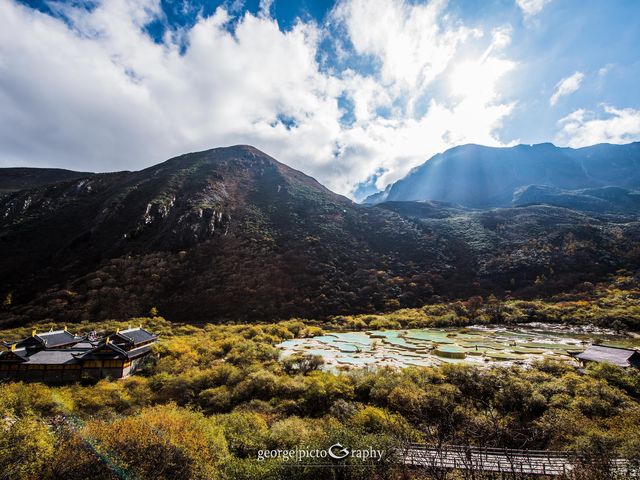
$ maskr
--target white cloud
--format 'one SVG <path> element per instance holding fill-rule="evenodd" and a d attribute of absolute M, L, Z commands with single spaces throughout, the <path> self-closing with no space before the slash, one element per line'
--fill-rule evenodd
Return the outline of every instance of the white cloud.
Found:
<path fill-rule="evenodd" d="M 579 89 L 584 78 L 584 74 L 580 72 L 575 72 L 574 74 L 561 80 L 561 81 L 556 84 L 556 88 L 549 101 L 551 106 L 555 106 L 560 98 L 560 97 L 569 95 L 573 93 Z"/>
<path fill-rule="evenodd" d="M 265 16 L 270 16 L 271 6 L 272 8 L 273 2 L 275 0 L 260 0 L 259 5 L 259 9 L 260 15 Z"/>
<path fill-rule="evenodd" d="M 544 8 L 552 0 L 516 0 L 516 3 L 523 13 L 525 17 L 532 17 L 540 13 Z"/>
<path fill-rule="evenodd" d="M 154 43 L 141 27 L 162 14 L 158 0 L 108 0 L 90 11 L 56 4 L 70 21 L 66 22 L 37 12 L 10 0 L 0 1 L 0 164 L 52 166 L 98 171 L 142 168 L 181 153 L 240 143 L 250 143 L 295 168 L 305 171 L 336 191 L 347 194 L 379 168 L 388 172 L 378 180 L 379 187 L 400 177 L 428 157 L 458 143 L 502 144 L 496 133 L 514 106 L 500 97 L 498 85 L 516 64 L 500 53 L 510 40 L 510 28 L 495 29 L 490 36 L 447 18 L 442 0 L 424 6 L 389 0 L 341 0 L 333 16 L 346 30 L 358 55 L 371 55 L 380 64 L 376 71 L 365 73 L 351 70 L 323 71 L 318 64 L 319 42 L 329 34 L 315 24 L 301 22 L 285 33 L 268 14 L 270 1 L 263 1 L 259 15 L 245 14 L 230 27 L 230 13 L 222 8 L 176 35 L 166 35 L 163 43 Z M 486 49 L 474 61 L 461 54 L 470 35 Z M 353 123 L 341 123 L 340 97 L 353 102 Z M 432 85 L 451 79 L 451 95 L 434 96 Z M 279 114 L 295 120 L 293 128 L 278 122 Z M 465 74 L 478 80 L 473 84 L 463 82 Z M 343 59 L 355 53 L 351 50 L 340 53 Z M 183 52 L 178 39 L 188 46 Z"/>
<path fill-rule="evenodd" d="M 598 70 L 598 77 L 601 78 L 605 77 L 611 70 L 614 66 L 613 64 L 609 63 L 602 67 Z"/>
<path fill-rule="evenodd" d="M 0 40 L 1 50 L 0 91 L 2 95 L 0 142 L 5 163 L 47 163 L 82 169 L 109 169 L 138 168 L 184 152 L 243 142 L 254 143 L 273 154 L 288 153 L 286 160 L 298 167 L 303 167 L 301 159 L 307 157 L 312 170 L 321 171 L 323 159 L 330 159 L 332 140 L 339 130 L 335 80 L 319 74 L 315 60 L 317 33 L 312 25 L 301 24 L 284 34 L 271 19 L 246 15 L 232 33 L 226 30 L 227 13 L 220 8 L 212 17 L 201 20 L 185 34 L 189 46 L 183 56 L 175 44 L 156 44 L 139 28 L 157 13 L 157 3 L 114 0 L 103 3 L 93 12 L 73 11 L 73 29 L 59 21 L 4 0 L 0 4 Z M 280 126 L 271 127 L 279 113 L 298 119 L 299 127 L 290 132 Z M 314 154 L 309 159 L 302 144 Z"/>
<path fill-rule="evenodd" d="M 599 118 L 595 112 L 582 109 L 576 110 L 559 121 L 560 130 L 556 138 L 558 144 L 574 147 L 581 147 L 601 143 L 612 143 L 621 144 L 640 140 L 640 110 L 630 108 L 620 109 L 611 106 L 603 105 L 604 115 Z"/>
<path fill-rule="evenodd" d="M 513 109 L 515 103 L 502 101 L 498 85 L 517 64 L 502 56 L 502 49 L 511 42 L 511 29 L 508 25 L 494 29 L 489 37 L 482 32 L 457 24 L 452 25 L 442 20 L 445 1 L 435 1 L 425 5 L 389 0 L 353 0 L 339 4 L 333 16 L 346 27 L 357 54 L 371 56 L 378 62 L 379 76 L 345 75 L 346 89 L 354 103 L 355 123 L 340 139 L 342 158 L 363 166 L 360 181 L 379 171 L 384 171 L 376 180 L 376 186 L 381 189 L 407 174 L 410 169 L 420 164 L 433 155 L 460 143 L 478 143 L 496 146 L 503 145 L 496 133 Z M 433 88 L 433 82 L 441 79 L 449 81 L 451 95 L 438 99 L 431 97 L 424 112 L 415 107 Z M 477 41 L 484 37 L 486 49 L 477 56 L 459 55 L 470 36 Z M 385 119 L 375 113 L 381 108 L 392 109 L 392 114 Z"/>
<path fill-rule="evenodd" d="M 360 54 L 375 56 L 381 63 L 381 78 L 386 85 L 392 85 L 402 88 L 422 88 L 444 71 L 454 56 L 459 46 L 472 35 L 481 35 L 480 31 L 456 24 L 448 24 L 444 19 L 445 0 L 433 0 L 425 4 L 413 4 L 404 1 L 384 0 L 350 0 L 339 3 L 333 13 L 334 17 L 345 25 L 356 52 Z"/>

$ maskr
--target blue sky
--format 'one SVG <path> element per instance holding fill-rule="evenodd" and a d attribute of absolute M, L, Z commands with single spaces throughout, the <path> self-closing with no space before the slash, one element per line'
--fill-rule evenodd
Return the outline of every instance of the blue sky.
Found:
<path fill-rule="evenodd" d="M 238 143 L 251 143 L 282 161 L 313 176 L 332 189 L 358 199 L 393 182 L 436 153 L 464 142 L 497 146 L 550 141 L 563 146 L 578 147 L 601 142 L 623 143 L 640 140 L 640 2 L 616 0 L 449 0 L 420 0 L 186 1 L 130 0 L 88 1 L 0 0 L 0 166 L 49 166 L 98 171 L 144 168 L 176 154 Z"/>

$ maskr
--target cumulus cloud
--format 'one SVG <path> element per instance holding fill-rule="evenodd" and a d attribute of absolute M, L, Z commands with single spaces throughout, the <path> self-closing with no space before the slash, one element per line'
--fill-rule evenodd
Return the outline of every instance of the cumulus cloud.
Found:
<path fill-rule="evenodd" d="M 575 72 L 574 74 L 561 80 L 561 81 L 556 84 L 556 88 L 549 101 L 551 106 L 555 106 L 560 98 L 572 94 L 580 88 L 582 81 L 584 77 L 584 74 L 580 72 Z"/>
<path fill-rule="evenodd" d="M 381 189 L 391 182 L 403 177 L 408 171 L 434 154 L 461 143 L 479 143 L 497 146 L 504 145 L 496 133 L 513 109 L 515 103 L 503 101 L 498 88 L 505 75 L 515 67 L 516 63 L 504 57 L 502 51 L 511 41 L 511 27 L 494 28 L 491 34 L 443 20 L 445 1 L 435 1 L 424 5 L 388 0 L 355 0 L 338 4 L 332 15 L 345 27 L 356 55 L 371 57 L 377 66 L 377 76 L 348 75 L 343 79 L 354 103 L 355 124 L 343 132 L 339 143 L 343 158 L 357 159 L 356 163 L 363 166 L 361 180 L 375 175 L 377 187 Z M 482 40 L 487 48 L 474 56 L 459 59 L 462 47 L 469 39 Z M 436 80 L 446 85 L 450 94 L 442 99 L 429 96 Z M 381 109 L 391 110 L 391 115 L 382 117 L 376 113 Z M 426 109 L 417 107 L 426 97 Z"/>
<path fill-rule="evenodd" d="M 245 15 L 231 33 L 227 28 L 229 16 L 223 8 L 210 17 L 201 20 L 185 34 L 188 47 L 182 55 L 178 44 L 167 42 L 158 45 L 140 28 L 160 13 L 156 2 L 116 0 L 102 3 L 93 11 L 80 10 L 70 11 L 71 25 L 4 0 L 0 4 L 0 15 L 3 25 L 0 29 L 1 61 L 0 91 L 3 96 L 1 142 L 4 163 L 26 163 L 43 162 L 81 169 L 107 169 L 138 168 L 175 154 L 222 145 L 245 142 L 254 143 L 275 154 L 284 154 L 293 163 L 307 149 L 315 154 L 309 160 L 331 159 L 332 138 L 339 132 L 339 111 L 335 100 L 338 90 L 334 80 L 319 73 L 315 59 L 317 32 L 313 25 L 299 24 L 288 32 L 281 32 L 273 19 Z M 297 128 L 288 130 L 278 122 L 278 114 L 296 119 Z"/>
<path fill-rule="evenodd" d="M 268 16 L 270 15 L 271 9 L 273 2 L 273 0 L 260 0 L 259 5 L 259 9 L 260 15 L 269 17 Z"/>
<path fill-rule="evenodd" d="M 612 143 L 621 144 L 640 140 L 640 110 L 629 108 L 619 109 L 611 106 L 603 105 L 603 115 L 598 116 L 596 112 L 580 109 L 573 112 L 559 121 L 560 130 L 556 138 L 557 143 L 573 147 L 581 147 L 601 143 Z"/>
<path fill-rule="evenodd" d="M 482 32 L 459 25 L 448 25 L 443 19 L 443 13 L 447 2 L 443 0 L 434 0 L 425 4 L 414 4 L 389 0 L 352 0 L 339 3 L 334 10 L 334 17 L 345 24 L 350 39 L 357 53 L 371 55 L 377 58 L 381 63 L 381 76 L 384 83 L 401 87 L 418 88 L 427 84 L 443 72 L 454 56 L 459 45 L 467 40 L 470 35 L 479 36 Z"/>
<path fill-rule="evenodd" d="M 499 96 L 498 84 L 516 65 L 501 52 L 511 39 L 508 27 L 485 32 L 452 21 L 444 11 L 444 1 L 437 0 L 424 5 L 388 0 L 343 0 L 334 8 L 331 27 L 301 21 L 285 32 L 269 14 L 271 1 L 262 1 L 260 13 L 234 17 L 231 9 L 220 8 L 211 16 L 198 18 L 194 25 L 154 41 L 143 28 L 163 16 L 158 0 L 114 0 L 100 2 L 91 10 L 55 3 L 62 18 L 43 14 L 10 0 L 0 1 L 0 165 L 39 165 L 98 171 L 141 168 L 181 153 L 240 143 L 252 144 L 295 168 L 305 171 L 340 193 L 350 194 L 360 182 L 379 171 L 378 187 L 396 179 L 432 155 L 458 143 L 472 142 L 501 145 L 497 132 L 514 105 Z M 319 62 L 322 41 L 331 35 L 326 28 L 343 28 L 346 38 L 341 60 L 365 56 L 373 59 L 376 67 L 364 73 L 347 67 L 325 69 Z M 461 61 L 463 48 L 471 37 L 486 48 L 473 60 Z M 438 97 L 432 93 L 434 83 L 450 84 L 451 95 Z M 477 82 L 464 83 L 471 75 Z"/>
<path fill-rule="evenodd" d="M 516 0 L 516 3 L 523 13 L 525 17 L 532 17 L 540 13 L 544 8 L 552 0 Z"/>

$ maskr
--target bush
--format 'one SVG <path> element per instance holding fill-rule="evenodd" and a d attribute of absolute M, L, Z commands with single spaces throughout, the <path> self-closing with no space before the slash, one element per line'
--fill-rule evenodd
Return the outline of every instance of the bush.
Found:
<path fill-rule="evenodd" d="M 4 420 L 0 422 L 0 471 L 8 473 L 12 479 L 27 480 L 44 477 L 48 472 L 53 457 L 55 437 L 48 427 L 40 420 L 32 416 L 25 416 L 11 422 Z"/>
<path fill-rule="evenodd" d="M 319 355 L 301 354 L 295 354 L 285 358 L 281 361 L 284 371 L 288 374 L 299 373 L 306 375 L 312 371 L 320 369 L 324 363 L 323 357 Z"/>
<path fill-rule="evenodd" d="M 109 421 L 89 421 L 81 432 L 84 437 L 95 443 L 97 451 L 121 469 L 128 471 L 141 478 L 148 478 L 172 480 L 189 479 L 220 479 L 220 468 L 227 459 L 227 444 L 221 428 L 201 414 L 178 408 L 172 404 L 143 409 L 140 414 Z"/>
<path fill-rule="evenodd" d="M 268 433 L 268 428 L 266 420 L 260 415 L 256 413 L 245 411 L 236 411 L 231 413 L 215 416 L 215 420 L 222 428 L 230 450 L 235 456 L 243 458 L 250 457 L 255 458 L 257 449 L 265 449 Z"/>
<path fill-rule="evenodd" d="M 388 329 L 398 329 L 402 326 L 398 321 L 384 318 L 376 318 L 369 323 L 369 329 L 383 330 Z"/>

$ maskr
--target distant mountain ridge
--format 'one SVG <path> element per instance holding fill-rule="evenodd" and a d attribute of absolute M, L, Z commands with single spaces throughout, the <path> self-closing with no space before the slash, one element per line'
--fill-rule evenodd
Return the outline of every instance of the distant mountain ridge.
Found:
<path fill-rule="evenodd" d="M 529 185 L 515 191 L 512 201 L 513 206 L 535 205 L 544 204 L 564 207 L 584 211 L 603 213 L 622 214 L 636 212 L 640 212 L 640 191 L 611 186 L 606 187 L 566 190 L 554 187 L 534 185 Z"/>
<path fill-rule="evenodd" d="M 560 201 L 557 205 L 580 210 L 593 206 L 598 210 L 607 205 L 582 198 L 586 189 L 596 189 L 606 187 L 618 187 L 632 191 L 640 189 L 640 141 L 624 145 L 601 144 L 577 149 L 558 147 L 548 143 L 501 148 L 488 147 L 471 144 L 455 147 L 433 157 L 387 188 L 386 193 L 378 193 L 367 198 L 363 203 L 379 203 L 383 201 L 412 201 L 433 200 L 447 202 L 473 208 L 489 208 L 513 206 L 522 203 L 522 192 L 530 186 L 549 187 L 562 190 L 566 195 L 562 198 L 548 193 L 543 196 L 525 195 L 529 200 L 542 203 Z M 635 203 L 623 199 L 619 197 L 606 200 L 615 209 L 635 208 Z M 618 205 L 617 199 L 622 199 L 622 204 Z"/>

